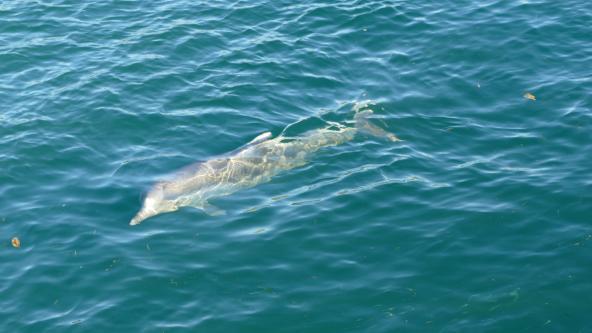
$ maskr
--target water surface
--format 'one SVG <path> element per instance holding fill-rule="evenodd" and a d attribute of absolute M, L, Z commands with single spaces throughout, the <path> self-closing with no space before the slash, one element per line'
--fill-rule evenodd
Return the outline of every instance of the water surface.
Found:
<path fill-rule="evenodd" d="M 0 3 L 0 332 L 592 332 L 589 318 L 591 301 L 592 105 L 592 7 L 588 1 L 339 1 L 235 1 L 104 1 L 13 1 Z M 350 143 L 318 152 L 308 165 L 281 174 L 269 183 L 215 201 L 229 214 L 213 218 L 191 208 L 156 217 L 135 228 L 127 223 L 140 206 L 141 195 L 155 180 L 183 166 L 233 150 L 263 132 L 299 134 L 351 116 L 351 107 L 363 100 L 372 100 L 378 121 L 405 141 L 394 143 L 361 135 Z M 13 249 L 10 238 L 19 237 L 22 247 Z M 523 98 L 528 91 L 536 100 Z"/>

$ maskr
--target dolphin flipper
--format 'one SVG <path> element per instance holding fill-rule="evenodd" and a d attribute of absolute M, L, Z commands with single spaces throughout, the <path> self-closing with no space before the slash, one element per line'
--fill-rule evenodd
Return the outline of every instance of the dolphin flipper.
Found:
<path fill-rule="evenodd" d="M 223 210 L 207 202 L 203 202 L 201 206 L 196 208 L 202 209 L 207 215 L 214 216 L 219 216 L 226 215 L 226 212 Z"/>

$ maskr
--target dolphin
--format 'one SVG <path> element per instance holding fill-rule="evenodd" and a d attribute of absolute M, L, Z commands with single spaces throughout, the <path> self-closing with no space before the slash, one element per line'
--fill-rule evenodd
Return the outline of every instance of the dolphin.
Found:
<path fill-rule="evenodd" d="M 355 108 L 354 126 L 339 124 L 311 131 L 300 137 L 285 137 L 281 135 L 273 138 L 270 132 L 262 133 L 241 148 L 224 156 L 191 165 L 176 173 L 171 179 L 157 182 L 147 194 L 139 211 L 130 221 L 130 225 L 136 225 L 153 216 L 177 210 L 182 207 L 192 207 L 197 208 L 212 216 L 226 214 L 222 210 L 209 203 L 209 199 L 225 196 L 243 189 L 249 188 L 268 181 L 278 173 L 304 165 L 312 154 L 322 148 L 341 144 L 353 139 L 356 134 L 361 131 L 393 141 L 400 141 L 396 136 L 373 124 L 368 120 L 373 111 L 368 109 L 362 111 Z"/>

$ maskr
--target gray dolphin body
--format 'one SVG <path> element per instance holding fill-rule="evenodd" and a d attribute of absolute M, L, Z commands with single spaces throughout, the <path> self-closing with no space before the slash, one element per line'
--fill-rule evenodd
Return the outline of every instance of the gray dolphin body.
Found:
<path fill-rule="evenodd" d="M 179 172 L 170 180 L 156 183 L 148 193 L 139 212 L 130 220 L 130 225 L 136 225 L 153 216 L 164 213 L 175 211 L 181 207 L 194 207 L 202 210 L 209 215 L 221 215 L 225 212 L 208 203 L 209 199 L 228 195 L 245 188 L 249 188 L 268 181 L 280 172 L 304 165 L 307 161 L 311 154 L 324 147 L 338 145 L 352 140 L 358 131 L 363 131 L 378 136 L 385 137 L 393 141 L 397 141 L 396 136 L 370 123 L 367 117 L 373 111 L 367 110 L 354 114 L 355 126 L 349 127 L 342 125 L 337 129 L 325 128 L 314 130 L 302 137 L 288 138 L 281 136 L 271 139 L 271 133 L 267 132 L 260 135 L 235 153 L 228 156 L 215 158 L 202 163 L 195 164 Z"/>

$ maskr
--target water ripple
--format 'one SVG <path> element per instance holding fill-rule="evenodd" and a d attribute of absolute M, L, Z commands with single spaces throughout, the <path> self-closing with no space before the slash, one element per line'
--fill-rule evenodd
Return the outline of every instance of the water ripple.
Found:
<path fill-rule="evenodd" d="M 0 5 L 0 227 L 3 272 L 0 276 L 0 331 L 47 332 L 76 330 L 148 332 L 157 331 L 264 331 L 274 327 L 293 332 L 312 331 L 584 331 L 589 330 L 587 304 L 591 232 L 589 225 L 591 96 L 590 8 L 585 1 L 492 1 L 460 5 L 435 2 L 370 1 L 329 2 L 163 1 L 149 5 L 138 2 L 3 1 Z M 322 150 L 307 165 L 279 175 L 270 182 L 215 201 L 230 213 L 212 218 L 193 208 L 159 216 L 134 229 L 126 225 L 139 206 L 142 193 L 157 179 L 185 165 L 231 151 L 264 131 L 293 137 L 327 124 L 351 121 L 353 105 L 362 100 L 373 100 L 374 121 L 404 140 L 395 144 L 361 134 L 351 143 Z M 21 248 L 12 248 L 10 238 L 19 236 Z M 523 98 L 528 91 L 536 100 Z"/>

